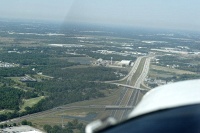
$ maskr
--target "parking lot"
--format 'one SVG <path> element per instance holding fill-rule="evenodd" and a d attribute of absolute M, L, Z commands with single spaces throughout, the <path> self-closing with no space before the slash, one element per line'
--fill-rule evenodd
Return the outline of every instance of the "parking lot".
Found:
<path fill-rule="evenodd" d="M 2 129 L 0 129 L 0 133 L 45 133 L 41 131 L 32 127 L 28 126 L 18 126 L 16 127 L 10 127 Z"/>

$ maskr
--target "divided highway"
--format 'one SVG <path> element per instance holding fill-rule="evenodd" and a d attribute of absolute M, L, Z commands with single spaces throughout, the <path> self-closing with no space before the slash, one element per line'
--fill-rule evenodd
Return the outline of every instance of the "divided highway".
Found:
<path fill-rule="evenodd" d="M 125 81 L 126 79 L 126 84 L 116 83 L 116 81 L 109 81 L 105 83 L 107 83 L 114 84 L 119 86 L 123 86 L 125 88 L 123 88 L 119 97 L 114 105 L 98 105 L 78 106 L 59 106 L 59 107 L 44 111 L 24 116 L 9 120 L 9 121 L 0 122 L 0 124 L 7 123 L 19 122 L 25 119 L 29 120 L 36 117 L 41 117 L 45 115 L 50 114 L 57 112 L 66 110 L 81 109 L 95 109 L 93 108 L 102 109 L 110 112 L 110 115 L 114 117 L 118 120 L 122 120 L 127 117 L 127 116 L 131 110 L 135 107 L 142 97 L 148 90 L 149 89 L 141 89 L 140 86 L 143 82 L 148 73 L 151 58 L 149 57 L 138 57 L 134 65 L 128 75 L 124 78 L 117 81 Z"/>
<path fill-rule="evenodd" d="M 116 105 L 120 106 L 124 106 L 135 107 L 141 99 L 142 97 L 148 90 L 142 89 L 140 89 L 140 86 L 143 82 L 148 73 L 149 69 L 150 62 L 151 58 L 149 57 L 138 57 L 134 65 L 129 73 L 126 77 L 126 86 L 125 84 L 123 90 L 122 88 L 121 94 L 117 100 L 115 104 Z M 111 111 L 111 116 L 112 116 L 118 120 L 122 120 L 125 119 L 131 110 L 126 109 L 124 110 L 117 110 Z M 116 85 L 120 85 L 122 86 L 124 85 L 120 84 L 115 83 Z M 125 80 L 124 78 L 123 80 Z"/>

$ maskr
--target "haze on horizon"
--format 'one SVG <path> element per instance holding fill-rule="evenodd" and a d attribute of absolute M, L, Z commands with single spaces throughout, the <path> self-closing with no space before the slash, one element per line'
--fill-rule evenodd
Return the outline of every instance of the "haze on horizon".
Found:
<path fill-rule="evenodd" d="M 48 21 L 55 21 L 64 23 L 67 22 L 82 22 L 98 24 L 106 24 L 122 26 L 144 27 L 155 28 L 181 29 L 191 30 L 195 30 L 200 31 L 200 20 L 199 16 L 200 12 L 200 7 L 199 9 L 200 1 L 198 0 L 180 0 L 182 1 L 174 0 L 124 0 L 33 0 L 2 0 L 0 6 L 0 18 L 19 19 L 43 20 Z"/>

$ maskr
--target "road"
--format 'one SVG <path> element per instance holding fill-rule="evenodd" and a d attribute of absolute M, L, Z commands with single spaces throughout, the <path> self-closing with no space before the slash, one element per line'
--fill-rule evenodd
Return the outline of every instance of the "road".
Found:
<path fill-rule="evenodd" d="M 131 106 L 123 106 L 107 105 L 88 105 L 84 106 L 60 106 L 49 110 L 36 113 L 28 115 L 27 115 L 20 117 L 5 121 L 0 122 L 0 124 L 8 123 L 6 124 L 13 123 L 18 123 L 23 120 L 28 120 L 33 119 L 37 117 L 42 117 L 42 116 L 50 114 L 64 111 L 68 110 L 83 109 L 94 109 L 109 110 L 132 110 L 133 107 Z"/>
<path fill-rule="evenodd" d="M 112 83 L 120 86 L 124 86 L 119 97 L 116 101 L 114 105 L 98 105 L 78 106 L 66 106 L 68 105 L 61 106 L 48 110 L 32 114 L 20 117 L 6 121 L 0 122 L 0 124 L 7 123 L 17 123 L 21 121 L 26 119 L 29 120 L 36 117 L 41 117 L 45 115 L 55 113 L 61 111 L 77 109 L 90 109 L 94 108 L 106 110 L 114 110 L 109 112 L 111 112 L 111 116 L 115 117 L 117 120 L 121 120 L 125 118 L 130 111 L 135 107 L 140 100 L 141 98 L 148 90 L 142 89 L 141 90 L 140 85 L 144 80 L 148 73 L 150 61 L 150 58 L 144 57 L 138 57 L 134 65 L 128 75 L 124 78 L 120 80 L 117 81 L 120 81 L 127 80 L 125 85 L 117 83 Z M 143 63 L 144 61 L 144 65 Z"/>
<path fill-rule="evenodd" d="M 136 71 L 138 67 L 140 62 L 143 57 L 138 57 L 134 64 L 134 65 L 129 73 L 123 78 L 118 80 L 107 81 L 104 83 L 114 83 L 126 80 L 128 81 L 130 80 L 133 75 Z M 128 79 L 129 80 L 127 80 L 127 79 Z"/>
<path fill-rule="evenodd" d="M 126 85 L 119 84 L 115 83 L 115 84 L 120 86 L 124 86 L 124 88 L 122 89 L 120 97 L 117 100 L 115 104 L 116 105 L 120 106 L 135 107 L 141 99 L 142 97 L 148 90 L 144 89 L 140 89 L 140 86 L 143 82 L 148 73 L 149 69 L 150 62 L 151 58 L 149 57 L 138 57 L 138 58 L 135 63 L 128 75 L 126 76 L 127 82 L 126 80 Z M 110 115 L 120 121 L 121 120 L 125 119 L 131 110 L 126 109 L 124 110 L 117 110 L 111 111 L 111 113 Z M 123 80 L 125 80 L 124 78 Z"/>
<path fill-rule="evenodd" d="M 115 83 L 111 83 L 109 84 L 114 84 L 115 85 L 124 87 L 132 89 L 136 89 L 145 91 L 149 91 L 151 89 L 144 89 L 137 87 L 125 84 Z"/>

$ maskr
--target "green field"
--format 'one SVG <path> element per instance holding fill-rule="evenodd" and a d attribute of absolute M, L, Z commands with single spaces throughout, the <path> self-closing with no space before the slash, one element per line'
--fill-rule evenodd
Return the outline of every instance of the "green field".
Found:
<path fill-rule="evenodd" d="M 166 67 L 154 65 L 151 65 L 150 67 L 151 69 L 160 70 L 166 72 L 180 74 L 194 74 L 196 73 L 188 71 L 176 69 Z"/>
<path fill-rule="evenodd" d="M 25 111 L 25 107 L 31 107 L 39 102 L 40 100 L 46 98 L 43 96 L 39 96 L 41 97 L 34 98 L 23 100 L 24 104 L 22 106 L 20 111 L 23 112 L 21 111 Z"/>
<path fill-rule="evenodd" d="M 53 125 L 60 124 L 61 124 L 61 117 L 62 115 L 78 117 L 83 117 L 87 115 L 88 114 L 92 113 L 96 113 L 97 115 L 95 119 L 104 118 L 107 116 L 109 116 L 109 111 L 105 111 L 104 109 L 88 109 L 82 108 L 84 109 L 77 109 L 67 110 L 61 109 L 63 110 L 57 110 L 56 112 L 43 115 L 39 117 L 31 118 L 30 121 L 35 124 L 39 127 L 41 127 L 45 124 Z M 121 89 L 113 89 L 115 90 L 110 90 L 110 92 L 109 94 L 107 93 L 108 96 L 103 98 L 99 98 L 91 100 L 87 100 L 79 102 L 72 103 L 70 104 L 65 105 L 68 106 L 80 106 L 97 105 L 112 105 L 116 100 L 118 98 L 121 91 Z M 73 119 L 67 118 L 64 119 L 64 123 L 65 123 L 72 120 Z M 80 122 L 87 123 L 86 121 L 82 121 Z"/>
<path fill-rule="evenodd" d="M 11 110 L 3 109 L 5 110 L 0 110 L 0 114 L 4 114 L 9 112 L 13 112 L 15 110 Z"/>

